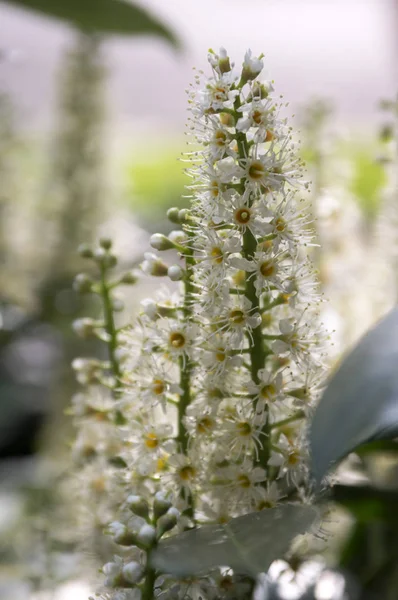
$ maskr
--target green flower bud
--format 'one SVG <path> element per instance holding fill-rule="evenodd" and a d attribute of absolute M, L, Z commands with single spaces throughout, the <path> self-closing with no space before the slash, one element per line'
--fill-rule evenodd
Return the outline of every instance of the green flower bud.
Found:
<path fill-rule="evenodd" d="M 139 544 L 145 548 L 150 548 L 153 544 L 156 539 L 156 530 L 152 525 L 146 524 L 142 526 L 137 535 L 137 540 L 138 544 Z"/>
<path fill-rule="evenodd" d="M 142 269 L 146 274 L 159 277 L 160 276 L 167 276 L 168 266 L 155 255 L 151 253 L 145 253 L 144 255 L 145 259 L 141 266 Z"/>
<path fill-rule="evenodd" d="M 160 492 L 156 493 L 153 505 L 154 517 L 156 521 L 162 516 L 167 513 L 168 510 L 172 507 L 172 503 Z"/>
<path fill-rule="evenodd" d="M 129 509 L 136 515 L 142 517 L 147 520 L 149 517 L 149 507 L 147 501 L 143 497 L 136 495 L 130 495 L 127 499 L 127 504 Z"/>
<path fill-rule="evenodd" d="M 139 563 L 135 561 L 131 561 L 125 565 L 122 570 L 122 575 L 125 581 L 131 584 L 137 584 L 142 578 L 144 574 L 144 568 Z"/>
<path fill-rule="evenodd" d="M 72 325 L 73 329 L 78 336 L 84 339 L 86 339 L 95 335 L 96 329 L 96 325 L 94 320 L 90 318 L 82 318 L 74 321 Z"/>
<path fill-rule="evenodd" d="M 162 251 L 172 249 L 174 248 L 174 244 L 164 235 L 159 233 L 156 233 L 151 236 L 150 241 L 150 245 L 157 250 Z"/>
<path fill-rule="evenodd" d="M 112 301 L 112 307 L 113 311 L 118 312 L 120 312 L 124 310 L 124 302 L 119 298 L 114 298 Z"/>
<path fill-rule="evenodd" d="M 127 271 L 129 272 L 124 273 L 120 280 L 120 283 L 123 284 L 128 285 L 132 285 L 136 283 L 138 278 L 136 274 L 132 271 Z"/>
<path fill-rule="evenodd" d="M 174 528 L 177 523 L 177 518 L 179 515 L 179 511 L 172 506 L 167 512 L 167 513 L 160 517 L 157 522 L 156 527 L 157 538 L 159 539 L 167 532 Z"/>
<path fill-rule="evenodd" d="M 86 258 L 89 259 L 93 258 L 93 251 L 91 247 L 87 244 L 80 244 L 78 248 L 78 253 L 82 258 Z"/>
<path fill-rule="evenodd" d="M 111 239 L 106 237 L 102 237 L 101 239 L 100 237 L 99 243 L 100 247 L 106 250 L 109 250 L 112 246 L 112 241 Z"/>
<path fill-rule="evenodd" d="M 110 523 L 107 529 L 107 533 L 111 535 L 115 543 L 124 546 L 131 546 L 137 544 L 137 535 L 129 531 L 125 525 L 117 521 Z"/>
<path fill-rule="evenodd" d="M 184 278 L 184 272 L 182 268 L 178 265 L 173 265 L 168 268 L 168 274 L 169 278 L 173 281 L 178 281 Z"/>
<path fill-rule="evenodd" d="M 73 284 L 73 289 L 80 294 L 84 294 L 92 292 L 92 287 L 94 282 L 92 278 L 88 275 L 84 273 L 79 273 L 75 278 Z"/>
<path fill-rule="evenodd" d="M 116 266 L 117 263 L 117 259 L 115 255 L 109 254 L 104 248 L 100 247 L 101 248 L 97 248 L 94 252 L 94 258 L 96 262 L 108 268 L 112 268 Z"/>
<path fill-rule="evenodd" d="M 180 223 L 184 223 L 188 221 L 190 217 L 190 211 L 187 209 L 181 209 L 179 212 L 179 219 Z"/>
<path fill-rule="evenodd" d="M 167 212 L 167 217 L 172 223 L 176 224 L 180 224 L 179 215 L 179 211 L 181 210 L 177 207 L 171 207 Z"/>

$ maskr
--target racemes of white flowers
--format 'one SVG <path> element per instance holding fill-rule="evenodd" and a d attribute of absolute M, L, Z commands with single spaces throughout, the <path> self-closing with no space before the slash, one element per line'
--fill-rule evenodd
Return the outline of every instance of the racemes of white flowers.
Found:
<path fill-rule="evenodd" d="M 126 346 L 138 335 L 143 341 L 142 349 L 126 376 L 128 384 L 122 407 L 127 417 L 126 436 L 132 435 L 124 458 L 134 472 L 145 473 L 163 489 L 173 492 L 183 513 L 193 521 L 213 519 L 214 506 L 219 506 L 231 516 L 244 513 L 263 505 L 264 492 L 272 485 L 272 498 L 283 498 L 293 486 L 301 486 L 305 480 L 306 451 L 302 441 L 305 418 L 317 393 L 317 383 L 322 371 L 322 332 L 317 323 L 318 298 L 315 281 L 305 249 L 312 239 L 302 200 L 306 187 L 302 180 L 302 167 L 287 120 L 281 116 L 282 105 L 272 98 L 273 83 L 258 81 L 264 62 L 247 51 L 241 70 L 235 70 L 224 48 L 218 53 L 208 52 L 213 74 L 207 78 L 199 73 L 188 91 L 191 115 L 187 124 L 192 143 L 199 148 L 188 154 L 191 204 L 190 211 L 170 210 L 172 221 L 182 225 L 184 236 L 154 234 L 151 245 L 159 251 L 176 247 L 180 255 L 181 295 L 145 302 L 136 326 L 126 334 Z M 164 277 L 170 270 L 157 255 L 147 255 L 143 269 L 148 273 Z"/>
<path fill-rule="evenodd" d="M 166 237 L 155 233 L 151 246 L 158 251 L 174 248 L 179 254 L 178 264 L 170 266 L 156 254 L 146 254 L 142 269 L 146 274 L 178 281 L 179 293 L 164 289 L 154 298 L 144 301 L 138 319 L 123 334 L 125 360 L 117 409 L 123 417 L 118 430 L 123 443 L 117 454 L 125 462 L 125 489 L 152 503 L 153 493 L 165 493 L 179 510 L 178 528 L 222 520 L 274 506 L 288 498 L 302 498 L 306 493 L 307 455 L 305 440 L 306 418 L 317 396 L 319 382 L 323 372 L 323 347 L 325 336 L 318 320 L 319 299 L 315 277 L 305 249 L 313 238 L 305 212 L 303 168 L 290 127 L 282 114 L 284 106 L 273 98 L 273 83 L 259 81 L 264 59 L 247 52 L 241 69 L 235 69 L 224 49 L 218 54 L 209 51 L 210 77 L 199 72 L 188 92 L 191 115 L 188 121 L 188 133 L 195 150 L 187 154 L 191 205 L 189 210 L 169 209 L 168 218 L 183 229 Z"/>

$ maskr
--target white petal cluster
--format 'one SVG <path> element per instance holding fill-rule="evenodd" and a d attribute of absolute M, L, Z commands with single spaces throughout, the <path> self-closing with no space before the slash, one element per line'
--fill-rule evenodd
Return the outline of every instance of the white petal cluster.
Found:
<path fill-rule="evenodd" d="M 316 319 L 319 300 L 314 274 L 304 251 L 312 236 L 302 202 L 302 168 L 287 120 L 280 116 L 281 105 L 272 99 L 273 84 L 257 82 L 263 62 L 248 52 L 240 72 L 233 71 L 225 49 L 219 55 L 209 52 L 213 75 L 203 82 L 199 75 L 189 94 L 191 113 L 189 128 L 194 144 L 202 149 L 189 153 L 192 201 L 190 213 L 184 213 L 184 237 L 179 240 L 181 294 L 173 298 L 147 301 L 135 327 L 127 335 L 127 345 L 138 336 L 143 342 L 142 352 L 130 370 L 129 392 L 124 396 L 124 413 L 128 415 L 129 450 L 123 456 L 133 470 L 158 482 L 161 489 L 172 491 L 186 509 L 194 497 L 195 519 L 213 519 L 216 511 L 230 516 L 276 503 L 293 486 L 301 486 L 305 479 L 306 452 L 303 443 L 304 420 L 316 396 L 322 369 L 322 345 L 325 337 Z M 156 247 L 170 247 L 166 237 L 159 246 L 156 236 Z M 145 272 L 154 270 L 146 257 Z M 161 261 L 153 254 L 151 265 Z"/>
<path fill-rule="evenodd" d="M 123 378 L 115 409 L 124 417 L 114 422 L 120 444 L 116 455 L 128 467 L 122 470 L 126 492 L 124 509 L 138 493 L 144 505 L 155 506 L 160 494 L 165 494 L 167 511 L 173 501 L 176 516 L 167 516 L 171 527 L 221 521 L 251 511 L 273 507 L 285 498 L 306 493 L 306 455 L 305 434 L 306 417 L 316 399 L 322 371 L 324 333 L 318 322 L 319 298 L 313 272 L 305 251 L 312 238 L 302 199 L 302 168 L 287 120 L 280 116 L 281 105 L 272 98 L 273 84 L 257 80 L 263 66 L 262 57 L 256 58 L 248 50 L 241 70 L 234 71 L 226 50 L 208 53 L 213 74 L 203 82 L 199 75 L 189 93 L 191 114 L 189 128 L 193 144 L 201 149 L 189 153 L 191 206 L 189 210 L 169 209 L 169 220 L 182 226 L 182 233 L 152 236 L 152 247 L 160 251 L 174 247 L 179 255 L 178 265 L 170 267 L 156 254 L 146 253 L 142 269 L 146 274 L 178 281 L 179 293 L 161 289 L 155 297 L 144 301 L 136 322 L 124 331 Z M 159 531 L 169 531 L 168 521 L 161 528 L 155 517 L 145 531 L 145 543 L 136 535 L 138 548 L 149 548 L 154 538 L 153 522 Z M 126 576 L 135 579 L 135 569 L 121 565 L 107 568 L 106 578 Z M 118 521 L 110 529 L 119 540 L 126 541 L 128 526 Z"/>

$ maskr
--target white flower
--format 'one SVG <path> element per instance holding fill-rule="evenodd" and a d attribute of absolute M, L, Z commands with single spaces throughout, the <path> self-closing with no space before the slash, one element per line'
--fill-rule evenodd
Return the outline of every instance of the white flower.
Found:
<path fill-rule="evenodd" d="M 246 53 L 244 59 L 242 76 L 246 81 L 254 79 L 260 74 L 263 68 L 263 62 L 262 58 L 258 57 L 252 57 L 252 52 L 249 48 Z"/>

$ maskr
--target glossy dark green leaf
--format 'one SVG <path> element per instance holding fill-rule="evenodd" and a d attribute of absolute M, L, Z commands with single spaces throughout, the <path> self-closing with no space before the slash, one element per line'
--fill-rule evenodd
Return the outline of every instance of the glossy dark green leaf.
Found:
<path fill-rule="evenodd" d="M 229 566 L 237 573 L 255 576 L 259 573 L 266 572 L 273 561 L 286 553 L 294 537 L 309 530 L 318 514 L 314 508 L 297 504 L 287 504 L 231 519 L 227 524 L 204 526 L 169 538 L 160 542 L 152 557 L 153 564 L 159 571 L 181 577 L 206 572 L 218 566 Z"/>
<path fill-rule="evenodd" d="M 175 46 L 179 45 L 177 39 L 171 31 L 155 17 L 141 7 L 124 0 L 5 0 L 8 4 L 33 11 L 68 22 L 85 31 L 109 34 L 129 35 L 152 34 L 160 36 Z"/>
<path fill-rule="evenodd" d="M 343 361 L 338 370 L 332 377 L 315 412 L 310 429 L 310 444 L 312 471 L 318 487 L 331 466 L 361 445 L 377 440 L 393 439 L 398 436 L 398 309 L 394 309 L 361 339 L 359 343 Z"/>
<path fill-rule="evenodd" d="M 382 489 L 373 487 L 369 485 L 334 485 L 331 489 L 331 499 L 348 509 L 359 522 L 368 522 L 381 521 L 393 523 L 398 523 L 398 491 L 393 489 Z"/>

